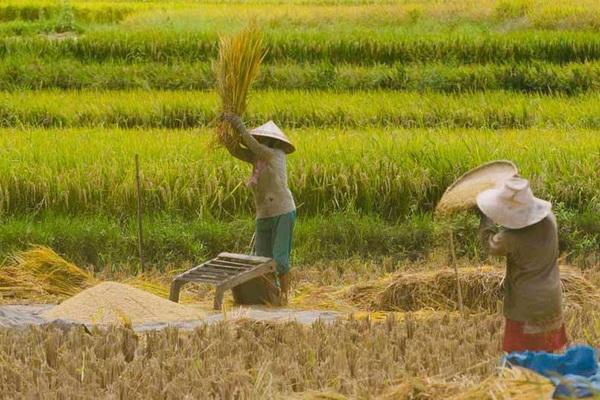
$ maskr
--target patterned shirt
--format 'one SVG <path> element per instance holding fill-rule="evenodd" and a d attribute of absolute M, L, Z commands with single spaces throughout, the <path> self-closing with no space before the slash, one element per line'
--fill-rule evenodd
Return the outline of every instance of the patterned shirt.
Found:
<path fill-rule="evenodd" d="M 256 219 L 262 219 L 282 215 L 294 211 L 296 207 L 293 196 L 288 186 L 287 169 L 287 158 L 284 150 L 269 147 L 260 143 L 247 131 L 243 122 L 238 116 L 230 121 L 233 128 L 240 136 L 246 148 L 238 146 L 234 148 L 228 148 L 229 152 L 238 158 L 254 165 L 253 174 L 248 184 L 253 192 L 256 210 Z"/>

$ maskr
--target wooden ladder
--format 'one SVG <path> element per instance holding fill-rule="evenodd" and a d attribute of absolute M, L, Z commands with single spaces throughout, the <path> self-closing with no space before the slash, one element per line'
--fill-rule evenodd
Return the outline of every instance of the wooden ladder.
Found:
<path fill-rule="evenodd" d="M 214 301 L 214 309 L 220 310 L 222 305 L 224 292 L 248 281 L 263 275 L 274 272 L 276 268 L 276 264 L 274 260 L 270 258 L 231 253 L 223 252 L 216 257 L 181 274 L 175 277 L 171 285 L 169 297 L 171 301 L 178 302 L 182 286 L 188 282 L 209 283 L 215 285 L 216 289 Z"/>

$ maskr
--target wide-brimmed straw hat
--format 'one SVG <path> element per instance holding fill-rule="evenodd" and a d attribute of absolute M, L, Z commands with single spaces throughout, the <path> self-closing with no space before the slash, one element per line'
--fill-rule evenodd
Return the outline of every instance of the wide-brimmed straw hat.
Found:
<path fill-rule="evenodd" d="M 495 189 L 490 189 L 480 193 L 477 197 L 477 204 L 482 212 L 496 223 L 510 229 L 520 229 L 538 223 L 550 213 L 552 207 L 550 202 L 536 198 L 533 193 L 527 180 L 519 177 L 514 177 L 507 180 L 502 187 Z"/>
<path fill-rule="evenodd" d="M 281 149 L 287 154 L 293 153 L 295 151 L 295 147 L 279 127 L 271 120 L 266 123 L 258 127 L 251 130 L 250 134 L 255 137 L 264 137 L 271 138 L 275 139 L 279 141 L 281 145 Z"/>

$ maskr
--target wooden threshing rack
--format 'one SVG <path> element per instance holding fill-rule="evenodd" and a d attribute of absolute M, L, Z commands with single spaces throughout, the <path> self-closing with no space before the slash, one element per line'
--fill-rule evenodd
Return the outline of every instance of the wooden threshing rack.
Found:
<path fill-rule="evenodd" d="M 173 280 L 170 290 L 170 301 L 179 302 L 180 291 L 183 285 L 190 282 L 209 283 L 216 286 L 216 291 L 214 301 L 214 309 L 218 310 L 221 309 L 224 293 L 228 290 L 253 279 L 275 271 L 276 267 L 274 260 L 270 258 L 223 252 L 216 257 L 181 274 L 176 276 Z"/>

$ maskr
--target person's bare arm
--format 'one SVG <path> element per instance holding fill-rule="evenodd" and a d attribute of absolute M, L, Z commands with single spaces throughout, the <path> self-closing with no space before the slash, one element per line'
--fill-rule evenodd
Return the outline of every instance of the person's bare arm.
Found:
<path fill-rule="evenodd" d="M 264 160 L 271 158 L 274 154 L 274 150 L 260 143 L 248 132 L 242 119 L 237 115 L 230 113 L 222 115 L 224 119 L 229 122 L 233 130 L 240 136 L 242 141 L 252 154 L 257 157 Z"/>
<path fill-rule="evenodd" d="M 506 232 L 502 231 L 498 232 L 492 220 L 483 214 L 480 214 L 480 224 L 479 233 L 482 246 L 487 250 L 490 255 L 497 256 L 507 256 L 507 239 Z"/>
<path fill-rule="evenodd" d="M 249 163 L 254 163 L 254 155 L 250 150 L 240 147 L 242 146 L 236 145 L 232 145 L 234 146 L 225 146 L 229 153 L 236 158 Z"/>

